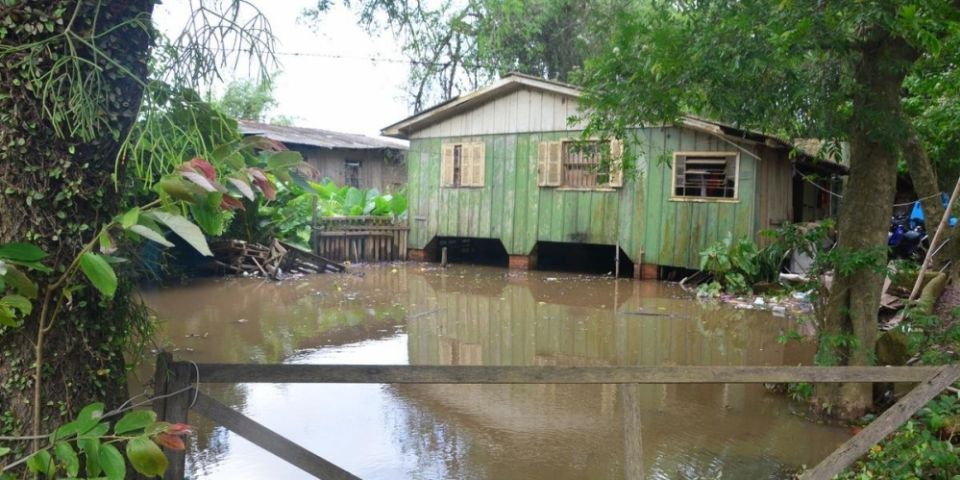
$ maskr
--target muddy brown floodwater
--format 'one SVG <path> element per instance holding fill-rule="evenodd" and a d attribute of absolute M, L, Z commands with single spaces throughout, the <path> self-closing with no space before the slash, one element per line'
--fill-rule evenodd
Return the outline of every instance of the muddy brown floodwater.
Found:
<path fill-rule="evenodd" d="M 279 283 L 244 278 L 201 280 L 187 286 L 143 292 L 160 321 L 157 343 L 176 350 L 177 357 L 200 362 L 344 364 L 625 366 L 630 365 L 807 365 L 813 356 L 810 346 L 778 344 L 777 335 L 790 328 L 789 321 L 766 313 L 698 303 L 673 285 L 552 272 L 520 273 L 489 267 L 453 266 L 445 271 L 427 263 L 356 267 L 351 274 L 314 276 Z M 240 384 L 203 387 L 208 393 L 323 457 L 365 479 L 619 479 L 624 477 L 624 428 L 620 397 L 614 385 L 376 385 Z M 802 466 L 814 464 L 849 437 L 846 430 L 807 422 L 797 415 L 804 408 L 758 385 L 644 385 L 639 394 L 644 470 L 648 479 L 787 479 Z M 306 474 L 196 415 L 190 416 L 197 432 L 190 449 L 188 470 L 195 479 L 253 479 L 308 478 Z"/>

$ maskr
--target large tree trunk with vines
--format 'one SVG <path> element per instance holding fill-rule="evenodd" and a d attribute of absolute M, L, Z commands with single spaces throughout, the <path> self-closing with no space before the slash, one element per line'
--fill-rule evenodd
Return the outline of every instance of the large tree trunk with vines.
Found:
<path fill-rule="evenodd" d="M 122 175 L 123 163 L 116 164 L 119 148 L 137 114 L 147 70 L 153 0 L 31 0 L 0 7 L 0 97 L 0 242 L 32 242 L 51 254 L 46 263 L 55 269 L 55 274 L 33 276 L 41 288 L 32 316 L 18 329 L 0 328 L 0 426 L 4 433 L 30 434 L 34 409 L 34 363 L 42 352 L 41 403 L 42 432 L 95 399 L 116 406 L 126 395 L 124 350 L 144 320 L 138 303 L 132 300 L 130 285 L 121 285 L 113 300 L 105 300 L 90 286 L 74 294 L 71 302 L 64 302 L 38 350 L 38 320 L 46 294 L 51 301 L 47 310 L 53 312 L 61 291 L 47 291 L 53 279 L 69 265 L 102 224 L 117 213 L 119 196 L 113 174 Z M 86 78 L 89 83 L 77 85 L 75 81 L 58 82 L 58 78 Z M 76 102 L 77 94 L 86 95 L 87 102 Z"/>
<path fill-rule="evenodd" d="M 900 107 L 900 89 L 913 52 L 903 41 L 882 32 L 865 32 L 862 55 L 857 63 L 855 76 L 862 90 L 854 97 L 850 140 L 851 146 L 850 175 L 839 214 L 837 251 L 839 258 L 821 332 L 818 356 L 821 363 L 839 365 L 872 365 L 878 329 L 878 310 L 886 260 L 886 240 L 896 183 L 896 165 L 899 154 L 898 137 L 903 134 L 904 122 Z M 819 398 L 822 405 L 842 418 L 857 418 L 872 406 L 872 384 L 843 384 L 821 387 Z"/>

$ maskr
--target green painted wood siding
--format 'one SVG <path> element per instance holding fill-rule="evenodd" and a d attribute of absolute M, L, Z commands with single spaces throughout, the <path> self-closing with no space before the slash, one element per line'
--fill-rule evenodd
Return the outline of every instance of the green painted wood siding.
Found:
<path fill-rule="evenodd" d="M 628 148 L 640 151 L 636 176 L 625 175 L 624 187 L 615 190 L 575 191 L 537 186 L 537 163 L 539 142 L 577 137 L 581 132 L 571 131 L 442 138 L 412 139 L 408 156 L 410 248 L 424 248 L 434 236 L 500 239 L 509 255 L 530 254 L 538 241 L 615 245 L 618 239 L 623 250 L 632 261 L 648 263 L 696 268 L 699 262 L 699 252 L 731 231 L 736 236 L 754 236 L 756 229 L 756 160 L 745 154 L 740 155 L 739 199 L 735 202 L 691 202 L 671 200 L 671 156 L 673 151 L 732 151 L 734 147 L 707 134 L 680 128 L 648 128 L 635 131 L 635 139 L 627 141 Z M 483 187 L 440 188 L 440 160 L 442 143 L 485 142 L 485 183 Z"/>

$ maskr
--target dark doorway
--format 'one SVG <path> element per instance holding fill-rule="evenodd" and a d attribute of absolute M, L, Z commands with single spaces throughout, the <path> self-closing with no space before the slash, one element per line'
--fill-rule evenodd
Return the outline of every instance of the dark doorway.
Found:
<path fill-rule="evenodd" d="M 507 266 L 509 257 L 501 242 L 497 239 L 486 239 L 451 237 L 437 237 L 437 256 L 436 261 L 440 261 L 443 249 L 447 248 L 448 263 L 460 263 L 480 265 Z"/>
<path fill-rule="evenodd" d="M 549 242 L 539 242 L 537 248 L 537 260 L 538 270 L 548 270 L 613 275 L 616 270 L 616 247 L 611 245 L 584 244 Z M 619 276 L 624 277 L 631 277 L 633 273 L 633 264 L 621 248 L 619 257 L 620 263 Z"/>

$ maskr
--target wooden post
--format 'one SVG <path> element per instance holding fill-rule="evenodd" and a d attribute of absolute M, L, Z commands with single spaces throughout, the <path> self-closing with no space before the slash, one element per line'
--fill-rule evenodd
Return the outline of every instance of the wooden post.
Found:
<path fill-rule="evenodd" d="M 933 253 L 938 246 L 940 237 L 945 227 L 949 222 L 952 208 L 960 194 L 960 179 L 959 177 L 951 196 L 934 236 L 926 253 L 916 281 L 907 302 L 908 306 L 918 295 L 923 282 L 924 274 L 929 265 Z"/>
<path fill-rule="evenodd" d="M 444 269 L 445 268 L 447 267 L 448 259 L 448 248 L 446 247 L 442 247 L 441 252 L 441 265 Z"/>
<path fill-rule="evenodd" d="M 192 384 L 192 368 L 190 364 L 182 362 L 174 362 L 171 352 L 162 352 L 157 355 L 154 382 L 154 393 L 153 410 L 157 415 L 157 419 L 173 423 L 188 423 L 188 411 L 194 390 L 186 388 Z M 164 475 L 164 480 L 183 480 L 185 476 L 185 452 L 164 448 L 164 452 L 167 457 L 169 465 Z M 187 389 L 176 394 L 172 393 Z"/>
<path fill-rule="evenodd" d="M 317 235 L 316 233 L 318 221 L 318 198 L 315 194 L 312 199 L 312 214 L 310 242 L 311 251 L 315 253 L 315 254 L 319 254 L 319 251 L 317 243 Z"/>
<path fill-rule="evenodd" d="M 644 469 L 642 439 L 642 428 L 639 401 L 640 388 L 639 384 L 620 384 L 619 389 L 622 402 L 624 431 L 624 478 L 628 480 L 644 480 Z"/>

